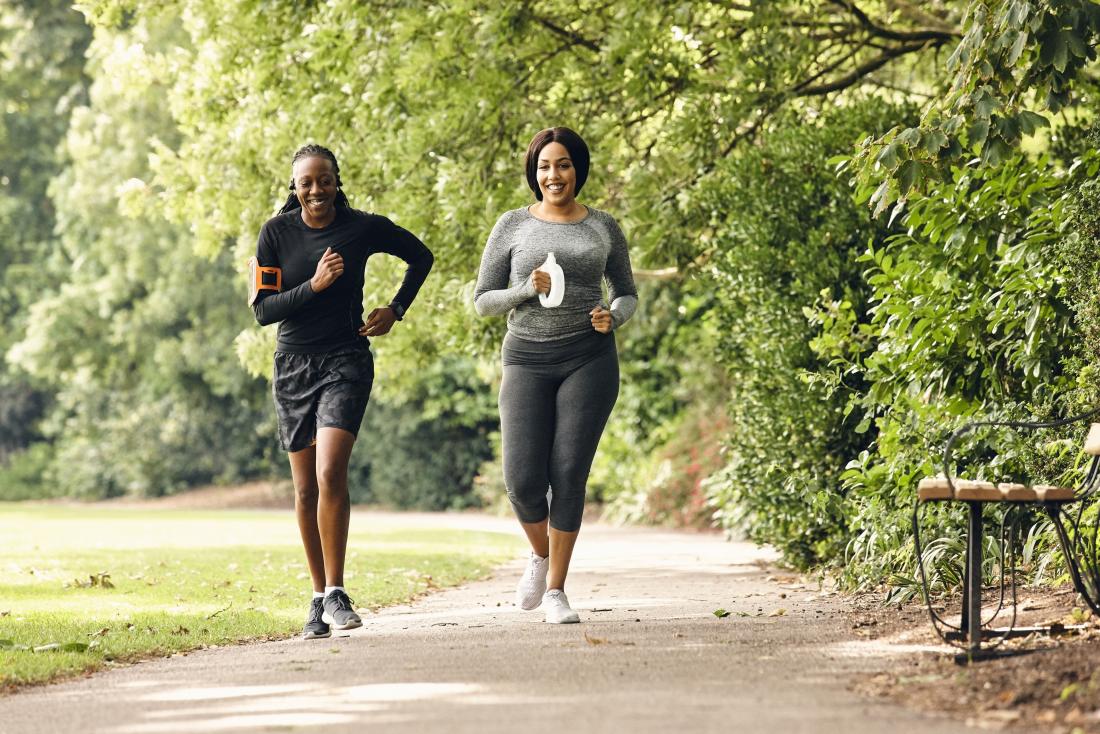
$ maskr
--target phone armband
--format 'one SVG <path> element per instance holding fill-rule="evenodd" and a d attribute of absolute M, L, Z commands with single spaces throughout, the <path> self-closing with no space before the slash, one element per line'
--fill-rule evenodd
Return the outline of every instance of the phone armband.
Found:
<path fill-rule="evenodd" d="M 249 305 L 254 305 L 261 291 L 269 290 L 277 292 L 281 291 L 281 268 L 260 266 L 256 257 L 252 257 L 249 261 Z"/>

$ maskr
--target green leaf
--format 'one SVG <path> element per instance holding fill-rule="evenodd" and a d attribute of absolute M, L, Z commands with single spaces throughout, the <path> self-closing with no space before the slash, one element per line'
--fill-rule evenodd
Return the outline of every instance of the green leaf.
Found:
<path fill-rule="evenodd" d="M 916 182 L 920 174 L 921 166 L 919 162 L 912 160 L 908 160 L 901 165 L 898 171 L 899 197 L 904 198 Z"/>
<path fill-rule="evenodd" d="M 14 647 L 14 641 L 7 639 L 0 639 L 0 649 L 9 649 Z"/>
<path fill-rule="evenodd" d="M 922 137 L 921 129 L 914 127 L 907 129 L 897 136 L 896 140 L 907 147 L 912 148 L 920 144 Z"/>
<path fill-rule="evenodd" d="M 976 95 L 974 104 L 976 114 L 982 118 L 988 118 L 1000 105 L 999 101 L 992 95 L 983 89 Z"/>
<path fill-rule="evenodd" d="M 892 227 L 895 221 L 903 212 L 907 203 L 904 199 L 898 201 L 893 208 L 887 223 L 888 227 Z"/>
<path fill-rule="evenodd" d="M 985 143 L 989 130 L 990 124 L 988 119 L 976 121 L 971 127 L 968 132 L 968 136 L 969 145 L 974 148 L 979 148 Z"/>
<path fill-rule="evenodd" d="M 1067 33 L 1066 31 L 1061 31 L 1051 34 L 1046 34 L 1041 40 L 1040 60 L 1044 65 L 1052 67 L 1060 73 L 1064 72 L 1067 64 L 1069 51 Z"/>
<path fill-rule="evenodd" d="M 1041 311 L 1041 307 L 1040 303 L 1035 303 L 1031 309 L 1025 323 L 1025 333 L 1029 335 L 1033 333 L 1039 318 Z"/>
<path fill-rule="evenodd" d="M 933 155 L 937 154 L 948 142 L 948 138 L 945 133 L 936 129 L 932 129 L 928 134 L 924 136 L 922 143 L 922 147 L 928 154 Z"/>
<path fill-rule="evenodd" d="M 1018 113 L 1017 117 L 1021 130 L 1024 135 L 1032 135 L 1037 129 L 1051 126 L 1049 120 L 1043 115 L 1026 110 L 1023 110 Z"/>
<path fill-rule="evenodd" d="M 1025 30 L 1017 32 L 1015 40 L 1010 49 L 1006 61 L 1007 65 L 1012 66 L 1018 61 L 1027 43 L 1029 36 Z"/>
<path fill-rule="evenodd" d="M 730 612 L 723 608 L 719 608 L 711 612 L 718 618 L 724 618 L 730 616 Z"/>
<path fill-rule="evenodd" d="M 89 648 L 89 644 L 81 642 L 70 642 L 60 646 L 60 651 L 67 652 L 86 652 Z"/>
<path fill-rule="evenodd" d="M 886 169 L 892 171 L 896 166 L 898 162 L 898 142 L 890 142 L 880 153 L 876 160 L 877 163 Z"/>
<path fill-rule="evenodd" d="M 1000 165 L 1008 151 L 1007 147 L 1000 139 L 993 138 L 988 140 L 982 152 L 981 161 L 983 166 L 994 167 Z"/>
<path fill-rule="evenodd" d="M 1089 47 L 1085 40 L 1078 34 L 1071 30 L 1064 31 L 1070 52 L 1075 56 L 1082 59 L 1088 58 L 1089 54 Z"/>

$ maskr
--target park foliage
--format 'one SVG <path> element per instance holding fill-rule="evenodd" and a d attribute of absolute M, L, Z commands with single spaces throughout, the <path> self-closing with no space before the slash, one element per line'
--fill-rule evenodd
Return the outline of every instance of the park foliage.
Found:
<path fill-rule="evenodd" d="M 1097 42 L 1100 8 L 1087 0 L 811 0 L 739 1 L 317 2 L 94 0 L 67 14 L 65 3 L 7 3 L 0 24 L 5 105 L 0 147 L 20 171 L 0 189 L 0 224 L 22 236 L 1 245 L 5 320 L 0 416 L 5 496 L 163 494 L 199 484 L 282 472 L 267 399 L 273 333 L 251 323 L 240 278 L 260 225 L 284 198 L 291 152 L 309 141 L 335 149 L 352 205 L 389 216 L 421 237 L 436 252 L 436 267 L 408 319 L 377 343 L 379 381 L 354 471 L 359 498 L 427 509 L 493 503 L 501 496 L 494 398 L 503 321 L 476 319 L 469 298 L 484 240 L 499 213 L 529 202 L 520 164 L 527 140 L 541 127 L 562 123 L 583 132 L 595 161 L 582 199 L 617 216 L 628 235 L 641 295 L 639 315 L 618 334 L 623 370 L 622 394 L 593 473 L 590 492 L 619 517 L 639 521 L 719 525 L 775 545 L 794 565 L 841 567 L 852 584 L 905 581 L 913 565 L 906 521 L 917 480 L 931 471 L 946 432 L 971 416 L 1059 416 L 1100 400 L 1097 241 Z M 1065 452 L 983 433 L 963 453 L 972 460 L 998 452 L 995 473 L 1054 478 L 1072 463 Z M 371 262 L 366 303 L 388 303 L 400 274 L 395 262 Z"/>

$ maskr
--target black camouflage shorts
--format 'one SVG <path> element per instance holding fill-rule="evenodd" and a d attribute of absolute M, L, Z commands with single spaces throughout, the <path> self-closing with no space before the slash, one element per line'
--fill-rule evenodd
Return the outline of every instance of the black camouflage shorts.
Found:
<path fill-rule="evenodd" d="M 356 435 L 362 422 L 372 387 L 374 375 L 373 357 L 367 343 L 320 354 L 301 354 L 276 351 L 273 390 L 279 426 L 280 443 L 283 450 L 294 453 L 314 444 L 319 427 L 339 428 Z"/>

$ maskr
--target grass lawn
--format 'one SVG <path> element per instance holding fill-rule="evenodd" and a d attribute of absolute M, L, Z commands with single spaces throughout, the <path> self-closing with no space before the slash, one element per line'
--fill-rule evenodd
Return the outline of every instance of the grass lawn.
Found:
<path fill-rule="evenodd" d="M 203 647 L 298 634 L 309 606 L 311 588 L 292 512 L 232 511 L 207 512 L 0 504 L 0 690 L 100 668 L 111 661 L 125 661 Z M 519 538 L 497 533 L 395 527 L 392 522 L 373 527 L 370 514 L 353 514 L 345 583 L 358 607 L 372 609 L 406 601 L 429 589 L 485 576 L 491 567 L 520 551 Z"/>

